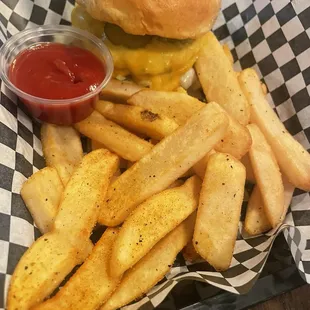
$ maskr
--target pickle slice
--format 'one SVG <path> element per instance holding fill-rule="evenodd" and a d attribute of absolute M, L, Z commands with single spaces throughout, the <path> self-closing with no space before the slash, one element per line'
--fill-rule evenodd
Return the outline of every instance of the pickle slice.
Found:
<path fill-rule="evenodd" d="M 126 33 L 123 29 L 116 25 L 108 23 L 106 23 L 104 30 L 106 35 L 110 41 L 111 42 L 116 45 L 124 45 L 129 48 L 135 49 L 137 48 L 141 48 L 145 46 L 151 41 L 152 37 L 152 36 L 147 35 L 143 36 L 138 35 L 134 35 Z"/>
<path fill-rule="evenodd" d="M 192 39 L 181 39 L 183 40 L 177 39 L 168 38 L 157 36 L 156 35 L 156 40 L 160 41 L 164 43 L 172 44 L 181 46 L 187 44 L 188 44 L 188 45 L 193 43 L 195 41 Z"/>

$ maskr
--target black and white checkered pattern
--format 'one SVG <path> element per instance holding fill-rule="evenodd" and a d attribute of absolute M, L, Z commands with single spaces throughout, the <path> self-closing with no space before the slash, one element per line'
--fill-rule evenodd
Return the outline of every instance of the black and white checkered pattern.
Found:
<path fill-rule="evenodd" d="M 222 10 L 213 31 L 222 42 L 228 44 L 235 58 L 235 69 L 240 70 L 247 67 L 254 67 L 267 86 L 270 93 L 266 97 L 292 135 L 309 150 L 310 145 L 310 0 L 223 0 Z M 39 233 L 21 199 L 19 193 L 22 182 L 33 173 L 44 166 L 39 135 L 39 126 L 30 119 L 16 97 L 1 84 L 0 111 L 0 264 L 0 308 L 4 306 L 9 281 L 18 260 Z M 233 293 L 240 294 L 248 292 L 254 284 L 265 264 L 276 235 L 270 237 L 262 236 L 245 240 L 240 237 L 237 241 L 231 268 L 225 272 L 216 272 L 206 263 L 186 264 L 182 258 L 178 258 L 170 273 L 139 302 L 129 307 L 134 309 L 138 306 L 146 310 L 158 306 L 175 285 L 183 279 L 193 279 L 208 283 Z M 0 42 L 21 30 L 37 25 L 48 24 L 68 24 L 74 1 L 56 0 L 0 0 Z M 290 210 L 283 226 L 278 233 L 283 232 L 302 277 L 310 284 L 310 199 L 309 194 L 296 189 Z"/>
<path fill-rule="evenodd" d="M 17 104 L 17 98 L 11 93 L 1 84 L 0 127 L 0 213 L 0 275 L 6 275 L 5 282 L 1 281 L 0 287 L 4 285 L 7 287 L 9 279 L 20 257 L 39 234 L 39 231 L 34 227 L 32 218 L 25 207 L 19 194 L 22 183 L 30 176 L 39 169 L 44 168 L 38 125 L 32 122 L 28 116 L 21 110 L 22 106 Z M 3 295 L 1 292 L 0 297 L 1 306 L 3 304 Z"/>

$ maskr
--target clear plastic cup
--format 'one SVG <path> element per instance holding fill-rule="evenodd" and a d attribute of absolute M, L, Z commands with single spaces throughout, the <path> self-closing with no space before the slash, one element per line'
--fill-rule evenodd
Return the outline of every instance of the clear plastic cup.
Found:
<path fill-rule="evenodd" d="M 94 103 L 98 98 L 100 92 L 108 83 L 112 75 L 114 67 L 112 57 L 109 50 L 102 41 L 93 35 L 85 31 L 70 26 L 56 25 L 47 25 L 36 28 L 33 28 L 25 30 L 13 36 L 4 43 L 0 50 L 0 77 L 6 86 L 17 95 L 26 106 L 33 117 L 45 122 L 61 125 L 68 125 L 75 123 L 84 119 L 92 113 Z M 11 64 L 19 53 L 35 45 L 48 42 L 53 43 L 59 43 L 67 45 L 75 46 L 86 49 L 96 55 L 102 62 L 105 68 L 106 74 L 104 79 L 97 88 L 82 96 L 70 99 L 60 99 L 54 100 L 37 97 L 29 94 L 16 87 L 9 79 L 8 74 Z"/>

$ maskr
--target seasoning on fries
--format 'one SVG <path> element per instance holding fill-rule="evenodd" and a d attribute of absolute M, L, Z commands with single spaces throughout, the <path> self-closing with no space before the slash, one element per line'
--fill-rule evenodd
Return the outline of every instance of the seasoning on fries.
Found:
<path fill-rule="evenodd" d="M 209 103 L 206 107 L 195 113 L 185 125 L 179 128 L 159 143 L 145 156 L 124 173 L 111 185 L 105 198 L 101 204 L 99 223 L 108 226 L 116 226 L 122 223 L 128 216 L 138 205 L 151 196 L 165 189 L 197 162 L 225 135 L 228 125 L 228 118 L 225 112 L 215 103 Z"/>
<path fill-rule="evenodd" d="M 40 170 L 31 176 L 23 185 L 21 191 L 21 196 L 25 203 L 33 218 L 35 223 L 43 234 L 51 230 L 57 213 L 64 187 L 56 169 L 49 167 L 45 167 L 44 169 Z"/>
<path fill-rule="evenodd" d="M 144 256 L 165 236 L 195 211 L 198 205 L 199 194 L 201 186 L 201 181 L 196 175 L 187 180 L 182 186 L 166 190 L 148 199 L 137 208 L 133 212 L 125 221 L 121 228 L 112 250 L 110 266 L 110 274 L 116 277 L 121 275 L 135 264 Z"/>
<path fill-rule="evenodd" d="M 230 265 L 237 236 L 243 198 L 246 173 L 243 165 L 237 160 L 229 154 L 216 153 L 211 156 L 208 162 L 206 171 L 201 190 L 193 240 L 193 244 L 198 254 L 203 258 L 217 270 L 224 270 L 228 269 Z"/>
<path fill-rule="evenodd" d="M 260 81 L 256 73 L 253 69 L 247 69 L 242 71 L 239 77 L 239 80 L 243 90 L 247 97 L 251 106 L 251 122 L 256 124 L 260 129 L 264 135 L 271 147 L 279 165 L 283 173 L 287 176 L 289 180 L 295 187 L 308 191 L 310 190 L 310 155 L 298 141 L 294 139 L 286 129 L 266 100 L 265 96 L 260 84 Z"/>

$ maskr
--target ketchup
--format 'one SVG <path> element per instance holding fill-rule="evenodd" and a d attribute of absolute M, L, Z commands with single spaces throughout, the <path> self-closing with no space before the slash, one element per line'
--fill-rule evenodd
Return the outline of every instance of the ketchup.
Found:
<path fill-rule="evenodd" d="M 21 90 L 30 95 L 45 99 L 58 100 L 64 100 L 62 104 L 32 102 L 28 100 L 23 100 L 34 116 L 44 121 L 65 125 L 80 121 L 89 115 L 93 110 L 93 102 L 97 99 L 96 96 L 89 99 L 72 103 L 70 99 L 77 98 L 93 91 L 101 84 L 105 77 L 106 73 L 105 67 L 101 60 L 88 50 L 73 46 L 69 46 L 57 43 L 42 43 L 34 46 L 18 54 L 12 63 L 9 70 L 9 78 L 14 85 Z"/>

